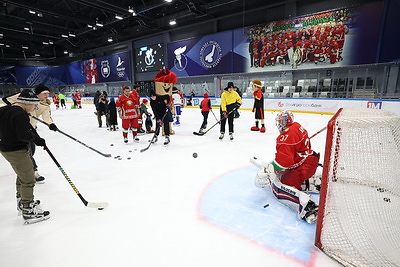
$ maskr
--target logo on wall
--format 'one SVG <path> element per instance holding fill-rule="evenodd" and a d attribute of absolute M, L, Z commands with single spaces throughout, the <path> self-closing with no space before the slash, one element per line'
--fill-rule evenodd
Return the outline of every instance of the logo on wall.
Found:
<path fill-rule="evenodd" d="M 118 61 L 116 67 L 118 77 L 122 78 L 123 77 L 125 76 L 125 67 L 123 66 L 124 62 L 118 55 Z"/>
<path fill-rule="evenodd" d="M 382 109 L 382 102 L 380 101 L 368 101 L 367 104 L 367 108 L 374 109 Z"/>
<path fill-rule="evenodd" d="M 154 62 L 154 57 L 153 52 L 155 51 L 151 48 L 149 48 L 145 53 L 145 62 L 147 66 L 148 64 L 148 66 L 153 64 Z"/>
<path fill-rule="evenodd" d="M 102 61 L 101 62 L 101 73 L 104 78 L 108 78 L 110 74 L 110 69 L 109 62 L 108 60 L 104 60 Z"/>
<path fill-rule="evenodd" d="M 186 50 L 187 46 L 183 46 L 185 47 L 180 47 L 174 50 L 175 57 L 174 61 L 174 65 L 177 70 L 181 71 L 186 69 L 187 63 L 188 62 L 187 58 L 185 54 L 183 54 Z"/>
<path fill-rule="evenodd" d="M 209 41 L 205 43 L 204 43 L 200 50 L 200 60 L 202 65 L 207 68 L 211 68 L 216 67 L 219 63 L 222 57 L 222 50 L 219 44 L 215 41 Z"/>

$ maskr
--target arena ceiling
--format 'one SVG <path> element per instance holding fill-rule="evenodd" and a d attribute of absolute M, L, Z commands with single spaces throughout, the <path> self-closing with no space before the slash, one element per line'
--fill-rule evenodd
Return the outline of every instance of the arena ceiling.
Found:
<path fill-rule="evenodd" d="M 108 45 L 122 42 L 132 39 L 137 39 L 168 31 L 181 26 L 216 20 L 221 17 L 256 9 L 261 6 L 283 5 L 287 2 L 294 2 L 272 0 L 268 1 L 258 0 L 192 0 L 153 0 L 149 1 L 139 0 L 116 0 L 110 1 L 100 0 L 0 0 L 0 62 L 10 60 L 16 61 L 37 60 L 48 61 L 59 58 L 83 54 L 87 51 Z M 176 19 L 176 25 L 170 25 L 168 21 Z"/>

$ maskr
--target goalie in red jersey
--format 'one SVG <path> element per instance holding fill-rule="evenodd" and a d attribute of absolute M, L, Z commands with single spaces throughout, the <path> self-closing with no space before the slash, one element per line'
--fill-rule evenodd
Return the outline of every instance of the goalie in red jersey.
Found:
<path fill-rule="evenodd" d="M 276 124 L 280 132 L 280 134 L 276 140 L 276 150 L 275 159 L 271 162 L 261 164 L 261 169 L 254 180 L 257 187 L 265 187 L 271 184 L 272 192 L 279 201 L 297 211 L 299 218 L 304 220 L 308 223 L 316 222 L 318 207 L 314 202 L 309 195 L 301 191 L 304 183 L 314 176 L 319 163 L 319 155 L 311 149 L 310 139 L 306 130 L 299 123 L 295 122 L 292 112 L 286 110 L 279 113 L 276 118 Z"/>
<path fill-rule="evenodd" d="M 125 86 L 123 89 L 123 94 L 118 97 L 116 104 L 117 109 L 119 116 L 122 120 L 122 124 L 124 141 L 126 144 L 128 141 L 128 136 L 129 128 L 132 132 L 133 136 L 135 142 L 139 142 L 139 138 L 137 136 L 138 130 L 141 126 L 139 124 L 139 119 L 141 115 L 139 110 L 140 106 L 139 98 L 136 94 L 132 94 L 129 87 Z"/>

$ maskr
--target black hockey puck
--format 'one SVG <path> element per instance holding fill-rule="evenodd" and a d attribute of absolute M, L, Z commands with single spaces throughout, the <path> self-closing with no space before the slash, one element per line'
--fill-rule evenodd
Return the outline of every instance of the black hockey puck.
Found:
<path fill-rule="evenodd" d="M 113 146 L 115 144 L 110 144 L 110 146 Z"/>
<path fill-rule="evenodd" d="M 118 160 L 122 160 L 122 158 L 118 158 Z"/>
<path fill-rule="evenodd" d="M 198 156 L 199 155 L 195 152 L 192 154 L 193 158 L 197 158 Z"/>
<path fill-rule="evenodd" d="M 269 207 L 269 204 L 265 204 L 267 205 L 264 205 L 264 209 L 265 208 Z"/>
<path fill-rule="evenodd" d="M 129 150 L 130 154 L 132 151 L 133 150 Z"/>
<path fill-rule="evenodd" d="M 129 157 L 126 159 L 130 160 L 132 158 Z"/>
<path fill-rule="evenodd" d="M 98 210 L 103 210 L 104 208 L 103 207 L 99 207 Z"/>

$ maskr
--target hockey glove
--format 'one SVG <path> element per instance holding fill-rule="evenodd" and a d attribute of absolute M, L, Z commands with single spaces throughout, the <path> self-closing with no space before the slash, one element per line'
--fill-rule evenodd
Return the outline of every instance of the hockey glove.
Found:
<path fill-rule="evenodd" d="M 49 124 L 49 129 L 53 131 L 57 131 L 58 130 L 57 126 L 53 123 Z"/>
<path fill-rule="evenodd" d="M 223 116 L 226 120 L 228 117 L 228 115 L 226 111 L 223 111 Z"/>
<path fill-rule="evenodd" d="M 157 123 L 161 126 L 163 126 L 163 123 L 160 118 L 158 121 L 157 119 Z"/>
<path fill-rule="evenodd" d="M 46 144 L 44 139 L 39 137 L 37 137 L 34 141 L 34 143 L 38 146 L 46 147 Z"/>

